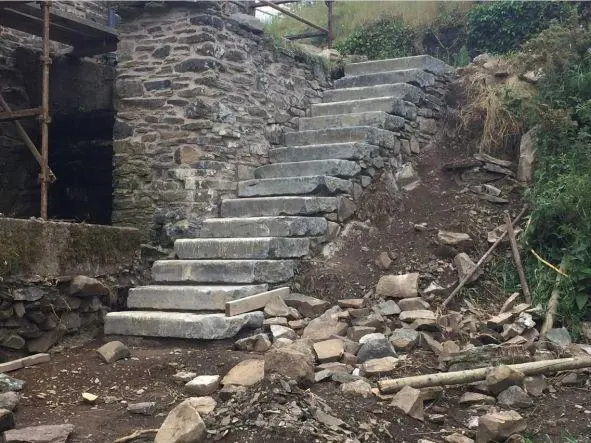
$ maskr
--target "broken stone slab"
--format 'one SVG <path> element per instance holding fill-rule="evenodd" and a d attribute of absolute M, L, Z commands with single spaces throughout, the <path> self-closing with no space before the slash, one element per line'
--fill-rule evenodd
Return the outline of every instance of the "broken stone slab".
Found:
<path fill-rule="evenodd" d="M 455 256 L 454 260 L 454 264 L 456 268 L 458 275 L 459 280 L 462 281 L 472 270 L 476 265 L 466 253 L 463 252 Z M 482 269 L 478 269 L 467 282 L 470 283 L 476 281 L 482 274 Z"/>
<path fill-rule="evenodd" d="M 282 348 L 274 348 L 270 350 L 265 354 L 264 367 L 264 372 L 267 376 L 272 373 L 278 373 L 295 380 L 300 387 L 307 388 L 311 386 L 315 380 L 314 367 L 307 354 L 299 350 L 290 345 Z"/>
<path fill-rule="evenodd" d="M 200 375 L 185 384 L 185 390 L 192 395 L 201 396 L 207 396 L 212 394 L 218 390 L 220 382 L 220 375 Z"/>
<path fill-rule="evenodd" d="M 265 327 L 269 327 L 273 325 L 278 325 L 287 327 L 289 323 L 288 322 L 287 318 L 283 317 L 270 317 L 272 318 L 268 318 L 263 321 L 263 326 Z"/>
<path fill-rule="evenodd" d="M 302 338 L 308 338 L 314 341 L 321 341 L 329 339 L 334 335 L 345 335 L 348 327 L 347 323 L 340 322 L 335 316 L 335 312 L 326 311 L 326 313 L 310 321 L 310 323 L 303 329 Z"/>
<path fill-rule="evenodd" d="M 250 352 L 264 352 L 268 350 L 271 346 L 271 342 L 267 334 L 261 333 L 252 336 L 237 340 L 234 344 L 234 349 Z"/>
<path fill-rule="evenodd" d="M 501 392 L 497 397 L 498 404 L 505 407 L 512 408 L 518 408 L 516 409 L 527 408 L 533 406 L 533 401 L 527 394 L 523 389 L 518 386 L 510 386 L 510 387 Z"/>
<path fill-rule="evenodd" d="M 198 411 L 202 406 L 201 401 L 194 398 L 188 398 L 172 409 L 159 429 L 154 439 L 154 443 L 177 443 L 202 442 L 205 436 L 206 427 Z"/>
<path fill-rule="evenodd" d="M 459 400 L 459 404 L 464 406 L 485 405 L 491 405 L 495 403 L 495 398 L 481 393 L 471 392 L 465 392 Z"/>
<path fill-rule="evenodd" d="M 318 342 L 314 343 L 314 350 L 316 354 L 318 361 L 321 363 L 331 362 L 340 360 L 344 353 L 344 345 L 342 340 L 338 339 L 331 339 Z"/>
<path fill-rule="evenodd" d="M 390 337 L 390 342 L 394 347 L 397 351 L 401 351 L 408 352 L 415 348 L 419 341 L 420 337 L 420 333 L 411 329 L 401 328 L 393 331 Z"/>
<path fill-rule="evenodd" d="M 298 330 L 303 329 L 308 325 L 310 320 L 306 318 L 307 319 L 301 319 L 288 321 L 288 326 L 295 330 Z"/>
<path fill-rule="evenodd" d="M 522 372 L 513 369 L 505 365 L 500 365 L 490 369 L 487 373 L 485 383 L 492 394 L 497 395 L 511 386 L 517 386 L 522 387 L 525 376 Z"/>
<path fill-rule="evenodd" d="M 330 428 L 346 427 L 346 423 L 338 418 L 331 415 L 318 408 L 314 413 L 314 418 L 319 422 L 325 425 Z"/>
<path fill-rule="evenodd" d="M 112 363 L 119 360 L 130 357 L 131 353 L 129 349 L 126 345 L 119 341 L 112 341 L 105 344 L 98 349 L 97 348 L 97 352 L 102 359 L 107 363 Z"/>
<path fill-rule="evenodd" d="M 324 313 L 328 306 L 328 302 L 327 301 L 316 298 L 298 293 L 291 293 L 283 297 L 283 299 L 287 306 L 296 308 L 304 317 L 316 317 Z"/>
<path fill-rule="evenodd" d="M 297 335 L 295 331 L 289 327 L 278 325 L 271 325 L 270 330 L 274 341 L 280 338 L 286 338 L 292 340 L 297 339 Z"/>
<path fill-rule="evenodd" d="M 372 312 L 367 315 L 365 315 L 359 318 L 355 318 L 351 323 L 355 326 L 365 326 L 374 327 L 380 329 L 382 328 L 385 321 L 383 317 L 377 312 Z M 369 308 L 364 308 L 369 312 Z M 366 314 L 365 312 L 360 314 Z"/>
<path fill-rule="evenodd" d="M 150 416 L 153 415 L 156 409 L 156 402 L 139 402 L 137 403 L 130 403 L 127 407 L 127 411 L 133 414 Z"/>
<path fill-rule="evenodd" d="M 397 366 L 399 361 L 398 358 L 392 357 L 390 356 L 377 359 L 373 359 L 365 361 L 362 365 L 361 370 L 361 374 L 368 376 L 379 376 L 388 374 L 392 372 Z"/>
<path fill-rule="evenodd" d="M 24 442 L 31 443 L 66 443 L 68 438 L 75 428 L 73 424 L 63 424 L 59 425 L 51 425 L 35 426 L 9 430 L 4 433 L 4 436 L 6 443 L 20 443 Z"/>
<path fill-rule="evenodd" d="M 504 312 L 506 313 L 499 314 L 489 318 L 487 321 L 487 327 L 497 330 L 503 327 L 503 325 L 507 324 L 511 322 L 514 316 L 511 312 Z"/>
<path fill-rule="evenodd" d="M 424 414 L 423 401 L 420 390 L 405 385 L 394 397 L 391 403 L 391 406 L 418 420 L 423 421 L 424 419 Z"/>
<path fill-rule="evenodd" d="M 217 403 L 213 397 L 209 396 L 204 396 L 200 397 L 192 397 L 193 401 L 193 405 L 195 409 L 199 414 L 204 415 L 208 414 L 214 411 Z"/>
<path fill-rule="evenodd" d="M 270 298 L 266 303 L 263 311 L 266 317 L 287 317 L 291 314 L 289 308 L 281 296 L 275 295 Z"/>
<path fill-rule="evenodd" d="M 342 299 L 337 301 L 338 305 L 342 308 L 345 309 L 350 308 L 355 309 L 359 309 L 363 307 L 365 303 L 365 299 L 361 298 L 353 298 L 351 299 Z"/>
<path fill-rule="evenodd" d="M 375 332 L 373 333 L 367 334 L 360 338 L 359 340 L 359 344 L 362 345 L 371 341 L 376 340 L 384 340 L 387 338 L 386 337 L 383 333 L 379 332 Z"/>
<path fill-rule="evenodd" d="M 189 371 L 179 371 L 172 376 L 172 378 L 175 382 L 185 384 L 190 381 L 196 377 L 197 377 L 197 373 Z"/>
<path fill-rule="evenodd" d="M 473 242 L 473 241 L 469 234 L 463 233 L 439 230 L 437 236 L 438 242 L 447 246 L 452 246 L 462 250 L 469 248 Z"/>
<path fill-rule="evenodd" d="M 264 377 L 264 371 L 265 363 L 263 360 L 255 359 L 248 359 L 242 361 L 233 367 L 222 379 L 221 384 L 225 385 L 252 386 L 260 382 Z"/>
<path fill-rule="evenodd" d="M 443 349 L 442 345 L 429 334 L 424 332 L 420 332 L 420 338 L 419 342 L 421 347 L 427 350 L 431 351 L 437 355 L 443 354 Z"/>
<path fill-rule="evenodd" d="M 474 440 L 464 435 L 458 433 L 454 433 L 443 438 L 446 443 L 474 443 Z"/>
<path fill-rule="evenodd" d="M 402 299 L 398 301 L 398 305 L 401 311 L 409 311 L 424 310 L 429 309 L 430 306 L 429 303 L 420 297 L 414 297 L 410 298 Z"/>
<path fill-rule="evenodd" d="M 504 314 L 502 313 L 510 312 L 514 306 L 516 306 L 518 298 L 520 297 L 520 293 L 518 292 L 513 292 L 507 299 L 503 304 L 499 312 L 499 314 Z"/>
<path fill-rule="evenodd" d="M 11 391 L 7 391 L 9 392 L 0 393 L 0 409 L 6 409 L 10 411 L 14 411 L 17 407 L 19 403 L 20 399 L 20 395 L 18 393 Z"/>
<path fill-rule="evenodd" d="M 352 381 L 341 384 L 340 388 L 343 395 L 350 396 L 360 396 L 365 398 L 369 397 L 373 395 L 371 385 L 367 381 L 359 379 L 359 380 Z"/>
<path fill-rule="evenodd" d="M 380 303 L 373 307 L 373 310 L 383 316 L 397 315 L 401 312 L 401 308 L 399 306 L 395 301 L 390 299 Z"/>
<path fill-rule="evenodd" d="M 412 298 L 418 296 L 418 285 L 419 273 L 408 273 L 410 274 L 396 275 L 387 275 L 380 278 L 376 287 L 376 295 L 388 298 Z"/>
<path fill-rule="evenodd" d="M 394 348 L 387 339 L 383 338 L 369 341 L 363 344 L 360 348 L 357 355 L 357 360 L 359 363 L 363 363 L 369 360 L 386 357 L 396 357 L 396 352 Z"/>
<path fill-rule="evenodd" d="M 508 411 L 495 412 L 483 415 L 479 419 L 479 424 L 476 437 L 476 443 L 485 443 L 499 441 L 504 441 L 512 435 L 521 433 L 526 430 L 526 424 L 521 415 L 515 411 L 512 410 Z"/>
<path fill-rule="evenodd" d="M 399 320 L 403 322 L 413 322 L 417 320 L 423 320 L 432 321 L 435 325 L 436 317 L 434 312 L 427 310 L 414 310 L 412 311 L 402 311 L 399 316 Z"/>

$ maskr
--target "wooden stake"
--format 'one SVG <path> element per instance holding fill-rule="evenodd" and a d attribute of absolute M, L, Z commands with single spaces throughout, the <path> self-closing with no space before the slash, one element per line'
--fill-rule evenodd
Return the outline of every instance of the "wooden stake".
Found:
<path fill-rule="evenodd" d="M 452 293 L 448 296 L 442 304 L 442 308 L 445 308 L 449 303 L 459 292 L 486 260 L 496 248 L 505 237 L 508 232 L 504 231 L 495 242 L 480 259 L 475 265 L 459 283 Z M 517 223 L 525 213 L 527 209 L 527 205 L 524 206 L 520 213 L 516 217 L 513 222 L 513 226 Z"/>
<path fill-rule="evenodd" d="M 531 304 L 532 300 L 530 290 L 526 279 L 525 274 L 522 263 L 512 222 L 511 221 L 510 217 L 507 213 L 505 216 L 506 220 L 506 231 L 509 237 L 510 242 L 514 260 L 516 265 L 520 281 L 522 291 L 526 302 Z"/>
<path fill-rule="evenodd" d="M 406 386 L 410 386 L 417 389 L 427 387 L 451 385 L 466 384 L 484 380 L 491 367 L 452 372 L 430 374 L 378 381 L 378 386 L 381 393 L 386 394 L 394 393 Z M 511 369 L 519 371 L 528 376 L 534 375 L 554 373 L 567 370 L 572 370 L 591 367 L 591 356 L 587 357 L 580 357 L 549 360 L 525 363 L 520 364 L 508 365 Z"/>
<path fill-rule="evenodd" d="M 553 327 L 555 314 L 556 314 L 558 305 L 559 297 L 559 284 L 562 278 L 562 276 L 565 270 L 565 263 L 566 261 L 564 257 L 560 264 L 559 269 L 562 273 L 557 273 L 553 290 L 550 298 L 548 303 L 548 307 L 546 315 L 544 322 L 540 331 L 540 338 L 545 337 L 546 333 Z"/>

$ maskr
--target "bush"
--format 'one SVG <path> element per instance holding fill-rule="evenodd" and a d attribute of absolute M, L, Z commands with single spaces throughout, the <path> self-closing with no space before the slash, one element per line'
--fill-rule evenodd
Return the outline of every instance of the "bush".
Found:
<path fill-rule="evenodd" d="M 413 29 L 405 25 L 401 18 L 394 17 L 384 19 L 364 25 L 358 28 L 343 41 L 335 46 L 339 51 L 349 54 L 363 55 L 367 56 L 370 60 L 402 57 L 414 54 L 414 47 L 415 33 Z"/>
<path fill-rule="evenodd" d="M 492 1 L 478 4 L 469 11 L 467 17 L 467 33 L 468 47 L 472 55 L 488 52 L 495 54 L 505 53 L 517 49 L 526 39 L 548 27 L 552 19 L 561 19 L 569 14 L 573 7 L 565 2 L 503 1 Z"/>

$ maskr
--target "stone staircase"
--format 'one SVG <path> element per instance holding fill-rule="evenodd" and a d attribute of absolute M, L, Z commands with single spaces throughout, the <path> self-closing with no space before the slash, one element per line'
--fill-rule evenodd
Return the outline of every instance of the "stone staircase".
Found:
<path fill-rule="evenodd" d="M 158 336 L 203 339 L 229 338 L 245 327 L 261 327 L 264 317 L 262 312 L 254 312 L 228 317 L 222 312 L 226 302 L 257 294 L 292 278 L 299 259 L 311 254 L 313 247 L 333 237 L 339 230 L 339 225 L 354 214 L 355 203 L 378 169 L 387 165 L 394 171 L 402 169 L 406 157 L 428 142 L 436 117 L 443 107 L 442 98 L 446 74 L 453 69 L 431 56 L 412 57 L 352 64 L 345 67 L 345 76 L 335 82 L 335 89 L 325 91 L 322 103 L 312 105 L 308 117 L 299 119 L 299 131 L 285 134 L 285 146 L 271 149 L 269 155 L 270 163 L 254 170 L 254 176 L 238 184 L 238 197 L 222 200 L 219 217 L 203 221 L 196 238 L 176 240 L 174 248 L 177 259 L 156 261 L 152 267 L 153 285 L 131 289 L 128 300 L 129 311 L 108 313 L 105 323 L 105 334 Z"/>

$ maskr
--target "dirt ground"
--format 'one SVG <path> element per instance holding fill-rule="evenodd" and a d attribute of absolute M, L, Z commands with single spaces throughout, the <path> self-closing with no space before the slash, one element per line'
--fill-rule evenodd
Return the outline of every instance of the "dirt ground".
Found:
<path fill-rule="evenodd" d="M 138 429 L 149 429 L 159 427 L 169 410 L 184 398 L 183 387 L 172 380 L 172 375 L 182 368 L 204 374 L 224 374 L 240 360 L 258 356 L 232 350 L 232 341 L 208 342 L 195 342 L 168 340 L 132 339 L 125 337 L 124 341 L 130 346 L 133 358 L 107 365 L 98 358 L 95 351 L 105 340 L 101 339 L 53 355 L 51 362 L 13 372 L 13 376 L 25 380 L 26 384 L 16 417 L 18 427 L 33 425 L 71 423 L 75 425 L 75 432 L 70 441 L 100 443 L 111 442 Z M 312 391 L 327 402 L 336 416 L 346 422 L 378 420 L 388 422 L 387 431 L 393 436 L 391 440 L 384 434 L 372 441 L 416 442 L 423 437 L 436 441 L 452 429 L 470 432 L 465 426 L 470 416 L 478 414 L 465 408 L 458 408 L 456 402 L 462 391 L 458 389 L 447 389 L 441 399 L 426 404 L 426 412 L 442 407 L 448 409 L 446 423 L 442 425 L 423 423 L 398 413 L 385 402 L 374 399 L 348 398 L 342 396 L 335 382 L 314 384 Z M 591 398 L 588 387 L 557 387 L 555 393 L 549 394 L 538 400 L 533 408 L 521 411 L 527 422 L 532 442 L 585 442 L 591 433 Z M 310 436 L 268 430 L 270 429 L 231 432 L 221 441 L 230 442 L 244 441 L 259 442 L 310 442 Z M 158 405 L 155 414 L 151 416 L 132 415 L 126 409 L 126 403 L 153 401 Z M 81 397 L 82 392 L 91 392 L 101 397 L 95 406 L 84 403 Z M 394 376 L 414 372 L 413 368 L 401 367 Z M 117 400 L 112 403 L 104 404 L 109 395 Z M 411 354 L 410 359 L 416 362 L 422 360 Z M 434 370 L 428 366 L 420 369 Z"/>

